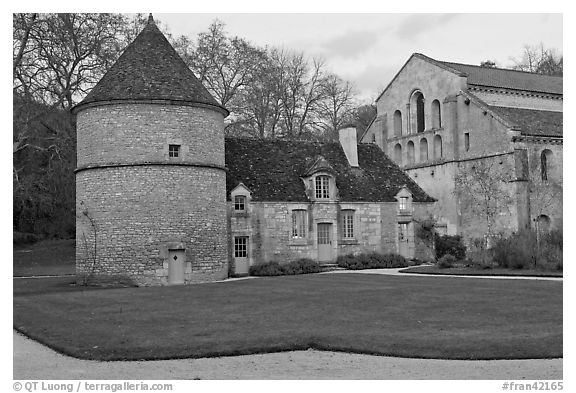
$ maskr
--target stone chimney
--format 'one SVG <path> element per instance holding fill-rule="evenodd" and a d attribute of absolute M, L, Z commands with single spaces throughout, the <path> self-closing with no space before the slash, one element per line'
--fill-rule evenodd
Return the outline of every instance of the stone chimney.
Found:
<path fill-rule="evenodd" d="M 342 147 L 345 153 L 349 163 L 351 167 L 359 167 L 358 161 L 357 142 L 357 134 L 356 127 L 352 126 L 348 126 L 339 130 L 339 140 Z"/>

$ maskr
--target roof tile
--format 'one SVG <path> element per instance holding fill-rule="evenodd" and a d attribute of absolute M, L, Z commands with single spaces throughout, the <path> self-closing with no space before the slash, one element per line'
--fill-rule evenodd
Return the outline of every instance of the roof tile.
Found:
<path fill-rule="evenodd" d="M 431 202 L 436 201 L 427 194 L 374 144 L 358 144 L 358 151 L 360 170 L 350 167 L 344 152 L 339 143 L 328 143 L 301 141 L 245 139 L 237 138 L 227 138 L 225 143 L 227 174 L 227 194 L 230 199 L 230 192 L 241 182 L 252 191 L 253 201 L 279 201 L 308 202 L 302 178 L 320 155 L 334 169 L 341 202 L 395 202 L 395 196 L 404 185 L 411 191 L 415 202 Z"/>
<path fill-rule="evenodd" d="M 211 105 L 227 112 L 212 96 L 183 61 L 153 21 L 152 19 L 135 39 L 125 50 L 116 62 L 84 99 L 76 108 L 89 103 L 114 100 L 160 100 L 181 101 Z"/>

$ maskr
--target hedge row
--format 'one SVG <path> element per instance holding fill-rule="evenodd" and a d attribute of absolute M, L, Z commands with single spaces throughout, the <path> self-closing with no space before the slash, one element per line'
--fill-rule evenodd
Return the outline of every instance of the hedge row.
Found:
<path fill-rule="evenodd" d="M 303 258 L 284 264 L 280 264 L 275 261 L 254 265 L 250 267 L 249 274 L 255 276 L 269 276 L 292 275 L 313 273 L 317 273 L 321 271 L 320 265 L 317 262 L 310 259 Z"/>
<path fill-rule="evenodd" d="M 396 254 L 363 253 L 363 254 L 354 255 L 352 254 L 340 256 L 338 257 L 336 262 L 338 266 L 346 269 L 355 270 L 379 268 L 389 268 L 406 267 L 410 265 L 408 261 L 403 256 Z"/>

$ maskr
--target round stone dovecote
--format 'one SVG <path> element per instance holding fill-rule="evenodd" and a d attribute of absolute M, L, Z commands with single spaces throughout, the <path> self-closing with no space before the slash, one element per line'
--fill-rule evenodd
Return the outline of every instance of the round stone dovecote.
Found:
<path fill-rule="evenodd" d="M 93 90 L 74 110 L 77 115 L 76 225 L 76 268 L 79 281 L 126 281 L 140 285 L 176 284 L 212 281 L 226 278 L 228 270 L 224 154 L 224 117 L 229 113 L 215 101 L 187 67 L 151 20 L 145 28 Z"/>

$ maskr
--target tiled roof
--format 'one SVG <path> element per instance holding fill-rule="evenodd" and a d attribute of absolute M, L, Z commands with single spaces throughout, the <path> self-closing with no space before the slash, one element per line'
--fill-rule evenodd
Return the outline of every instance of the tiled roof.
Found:
<path fill-rule="evenodd" d="M 308 202 L 304 186 L 301 178 L 319 156 L 323 157 L 334 170 L 341 202 L 395 202 L 394 197 L 404 185 L 411 191 L 415 202 L 431 202 L 436 201 L 429 196 L 374 144 L 358 144 L 358 153 L 360 169 L 350 167 L 344 152 L 339 143 L 327 143 L 298 141 L 227 138 L 225 143 L 227 176 L 226 184 L 228 200 L 232 190 L 241 182 L 252 191 L 253 201 L 283 201 Z"/>
<path fill-rule="evenodd" d="M 188 67 L 158 28 L 151 18 L 147 25 L 126 49 L 116 62 L 85 98 L 76 108 L 80 107 L 85 104 L 103 101 L 118 100 L 162 100 L 181 101 L 211 105 L 217 107 L 227 114 L 228 113 L 211 95 Z"/>
<path fill-rule="evenodd" d="M 563 95 L 563 77 L 543 75 L 527 72 L 496 68 L 491 68 L 465 64 L 446 62 L 439 62 L 449 67 L 467 75 L 467 81 L 468 85 L 472 85 L 519 90 L 541 93 Z"/>
<path fill-rule="evenodd" d="M 563 112 L 558 112 L 526 109 L 493 106 L 489 106 L 490 109 L 520 127 L 521 134 L 533 136 L 542 136 L 563 137 Z"/>

